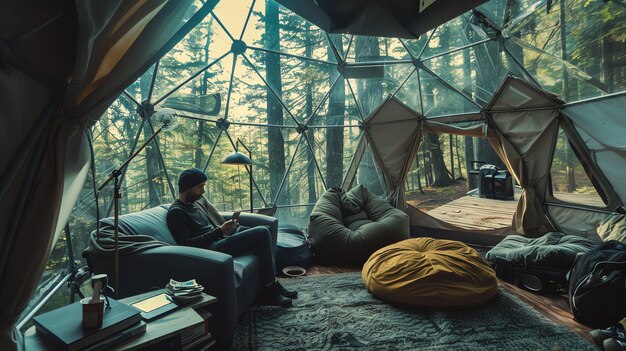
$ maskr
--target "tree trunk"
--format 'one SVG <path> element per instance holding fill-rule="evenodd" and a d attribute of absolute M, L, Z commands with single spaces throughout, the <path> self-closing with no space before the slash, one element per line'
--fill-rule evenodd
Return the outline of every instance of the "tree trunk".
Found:
<path fill-rule="evenodd" d="M 137 124 L 132 122 L 129 118 L 123 118 L 123 128 L 122 133 L 125 137 L 122 139 L 130 141 L 121 148 L 126 148 L 127 153 L 126 158 L 131 155 L 130 148 L 134 139 L 139 131 L 132 127 L 138 128 Z M 130 212 L 129 205 L 129 196 L 122 196 L 120 203 L 120 213 L 126 213 Z M 120 101 L 130 113 L 133 113 L 137 107 L 133 102 L 126 98 L 122 98 L 117 101 Z M 120 186 L 120 194 L 127 194 L 127 177 L 125 177 Z M 110 203 L 112 208 L 112 203 L 108 197 L 104 202 L 105 204 Z M 107 140 L 110 135 L 106 132 L 102 134 Z M 110 213 L 109 211 L 106 213 L 107 217 Z M 105 142 L 109 145 L 109 141 Z"/>
<path fill-rule="evenodd" d="M 563 133 L 564 144 L 566 153 L 566 168 L 567 188 L 567 192 L 571 193 L 575 191 L 577 187 L 575 177 L 574 166 L 575 162 L 575 157 L 572 149 L 568 139 L 565 133 Z"/>
<path fill-rule="evenodd" d="M 465 159 L 467 182 L 468 190 L 474 189 L 478 186 L 477 182 L 474 178 L 470 172 L 474 168 L 471 161 L 475 160 L 474 154 L 473 137 L 467 136 L 464 137 L 465 151 Z"/>
<path fill-rule="evenodd" d="M 468 190 L 474 189 L 478 186 L 474 178 L 471 175 L 469 171 L 473 169 L 471 161 L 475 160 L 473 143 L 473 137 L 465 136 L 464 139 L 464 149 L 466 173 L 466 182 Z M 473 96 L 475 92 L 474 91 L 475 86 L 472 84 L 470 52 L 469 50 L 463 50 L 463 91 L 469 96 Z"/>
<path fill-rule="evenodd" d="M 451 177 L 453 180 L 456 179 L 455 176 L 454 154 L 453 139 L 453 135 L 451 134 L 449 134 L 449 144 L 450 154 L 450 158 L 451 170 L 450 168 Z"/>
<path fill-rule="evenodd" d="M 506 169 L 506 167 L 493 148 L 486 139 L 476 139 L 477 145 L 477 160 L 483 161 L 487 164 L 494 165 L 501 169 Z"/>
<path fill-rule="evenodd" d="M 284 139 L 280 128 L 276 127 L 268 127 L 268 150 L 270 181 L 270 186 L 272 198 L 279 204 L 288 204 L 288 194 L 287 183 L 280 195 L 278 192 L 283 176 L 285 176 L 285 150 Z M 279 32 L 279 10 L 278 5 L 274 2 L 268 1 L 266 4 L 266 19 L 265 33 L 268 49 L 276 51 L 280 51 Z M 282 88 L 280 60 L 279 55 L 267 52 L 266 55 L 266 79 L 280 97 L 282 94 Z M 266 94 L 267 112 L 267 123 L 274 125 L 283 125 L 283 111 L 281 103 L 267 86 Z"/>
<path fill-rule="evenodd" d="M 314 161 L 314 156 L 310 150 L 313 150 L 315 146 L 315 138 L 313 129 L 308 129 L 306 132 L 311 148 L 307 154 L 307 171 L 308 193 L 308 203 L 316 203 L 317 200 L 315 176 L 316 169 Z M 310 79 L 308 84 L 306 84 L 305 109 L 307 118 L 313 114 L 313 79 Z M 312 43 L 310 29 L 310 25 L 307 21 L 305 28 L 305 57 L 312 58 Z M 308 61 L 305 65 L 309 65 Z"/>
<path fill-rule="evenodd" d="M 484 92 L 491 92 L 495 91 L 500 83 L 493 80 L 492 78 L 494 74 L 503 69 L 502 57 L 497 45 L 489 46 L 476 46 L 472 48 L 475 56 L 475 63 L 477 67 L 475 83 L 480 89 L 474 89 L 475 93 L 484 101 L 489 101 L 491 98 L 490 94 L 488 95 Z M 504 165 L 486 139 L 476 139 L 476 160 L 480 161 L 484 161 L 488 164 L 492 164 L 504 169 Z M 475 34 L 469 31 L 470 38 Z M 466 75 L 465 79 L 469 79 Z"/>
<path fill-rule="evenodd" d="M 567 192 L 572 192 L 576 190 L 576 186 L 574 170 L 573 150 L 572 150 L 567 137 L 563 131 L 563 140 L 565 149 L 566 167 Z M 565 2 L 564 0 L 560 0 L 560 25 L 561 57 L 564 61 L 568 59 L 567 50 L 566 29 Z M 569 75 L 566 69 L 562 69 L 562 84 L 563 98 L 566 103 L 571 101 L 570 91 Z"/>
<path fill-rule="evenodd" d="M 308 203 L 316 203 L 317 201 L 316 187 L 315 176 L 316 169 L 315 164 L 313 159 L 314 155 L 310 152 L 307 152 L 308 157 L 307 158 L 307 171 L 308 193 Z M 315 138 L 313 129 L 309 129 L 306 131 L 308 139 L 311 143 L 313 146 Z"/>
<path fill-rule="evenodd" d="M 459 178 L 462 178 L 462 170 L 460 153 L 459 148 L 459 140 L 458 135 L 455 135 L 454 137 L 455 143 L 455 147 L 457 158 L 457 166 L 458 170 Z"/>
<path fill-rule="evenodd" d="M 613 40 L 608 34 L 611 28 L 607 23 L 602 26 L 601 53 L 601 80 L 605 83 L 608 88 L 607 93 L 612 93 L 614 84 L 613 70 L 614 62 L 613 62 L 615 54 L 612 44 Z"/>
<path fill-rule="evenodd" d="M 429 145 L 429 141 L 424 132 L 423 133 L 421 146 L 421 150 L 424 167 L 424 174 L 426 186 L 431 186 L 433 182 L 432 175 L 432 169 L 429 156 L 429 151 L 430 147 Z"/>
<path fill-rule="evenodd" d="M 362 184 L 375 194 L 382 195 L 386 195 L 386 191 L 383 187 L 384 183 L 382 176 L 374 163 L 372 155 L 368 152 L 366 152 L 359 166 L 359 183 Z M 358 98 L 363 110 L 366 114 L 373 110 L 382 98 L 382 86 L 381 81 L 362 79 L 358 81 L 357 90 Z M 379 38 L 375 37 L 370 37 L 358 36 L 355 41 L 356 62 L 369 61 L 380 61 L 379 44 Z"/>
<path fill-rule="evenodd" d="M 431 186 L 441 186 L 439 187 L 450 185 L 452 181 L 449 175 L 444 159 L 439 140 L 439 136 L 436 134 L 426 132 L 426 136 L 428 140 L 428 147 L 431 158 L 432 168 L 434 172 L 434 182 L 431 183 Z M 431 83 L 426 82 L 425 87 L 426 92 L 425 97 L 429 106 L 435 106 L 433 87 Z"/>
<path fill-rule="evenodd" d="M 430 153 L 432 158 L 432 163 L 433 169 L 435 176 L 435 180 L 432 186 L 436 186 L 441 187 L 450 185 L 452 183 L 452 179 L 450 177 L 445 163 L 443 154 L 441 148 L 439 138 L 437 134 L 427 133 L 427 136 L 429 140 L 430 149 Z"/>
<path fill-rule="evenodd" d="M 161 179 L 159 171 L 159 167 L 160 165 L 158 152 L 154 140 L 145 149 L 145 154 L 148 195 L 148 207 L 150 208 L 161 204 L 161 196 L 160 187 Z M 147 99 L 151 83 L 152 75 L 144 75 L 140 80 L 140 89 L 143 102 Z M 148 123 L 146 122 L 143 129 L 144 137 L 144 142 L 152 136 L 152 131 Z"/>
<path fill-rule="evenodd" d="M 423 194 L 424 193 L 422 188 L 420 171 L 419 160 L 419 150 L 417 154 L 416 152 L 416 159 L 417 177 L 417 182 L 419 191 Z"/>
<path fill-rule="evenodd" d="M 195 148 L 194 159 L 194 167 L 201 169 L 204 167 L 203 162 L 204 155 L 202 149 L 204 133 L 204 121 L 197 121 L 197 133 L 196 131 L 197 144 Z"/>
<path fill-rule="evenodd" d="M 204 157 L 204 153 L 202 149 L 202 145 L 204 144 L 205 122 L 200 120 L 197 123 L 197 134 L 196 132 L 197 144 L 195 149 L 194 158 L 194 164 L 196 168 L 200 168 L 204 167 L 203 162 Z M 209 62 L 209 57 L 211 38 L 211 32 L 210 28 L 212 21 L 208 21 L 206 27 L 207 31 L 205 43 L 203 49 L 203 61 L 206 66 Z M 208 93 L 208 86 L 209 74 L 206 69 L 203 73 L 203 77 L 201 83 L 200 91 L 200 95 L 203 96 Z"/>
<path fill-rule="evenodd" d="M 327 129 L 326 153 L 326 168 L 327 172 L 326 185 L 328 188 L 333 187 L 340 187 L 343 179 L 344 136 L 344 128 L 334 128 L 332 127 Z M 335 87 L 329 97 L 327 123 L 329 125 L 334 125 L 343 126 L 345 122 L 344 120 L 345 108 L 345 85 L 344 78 L 340 77 Z M 333 84 L 333 76 L 331 73 L 335 71 L 335 67 L 329 67 L 329 84 Z M 329 44 L 327 51 L 327 55 L 329 60 L 335 57 Z M 343 54 L 343 49 L 341 45 L 338 50 L 341 55 Z M 341 34 L 329 34 L 333 36 L 337 35 L 341 38 Z"/>

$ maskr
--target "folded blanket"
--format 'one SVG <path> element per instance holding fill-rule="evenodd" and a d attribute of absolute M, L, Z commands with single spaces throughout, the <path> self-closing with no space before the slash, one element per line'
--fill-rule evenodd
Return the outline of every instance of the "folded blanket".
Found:
<path fill-rule="evenodd" d="M 169 244 L 157 240 L 150 236 L 144 235 L 127 235 L 119 231 L 118 236 L 118 246 L 120 255 L 124 255 L 142 251 L 155 247 L 168 246 Z M 90 234 L 90 241 L 88 251 L 101 255 L 110 256 L 114 255 L 115 249 L 115 243 L 114 232 L 112 228 L 101 229 L 98 236 L 96 231 L 94 231 Z"/>

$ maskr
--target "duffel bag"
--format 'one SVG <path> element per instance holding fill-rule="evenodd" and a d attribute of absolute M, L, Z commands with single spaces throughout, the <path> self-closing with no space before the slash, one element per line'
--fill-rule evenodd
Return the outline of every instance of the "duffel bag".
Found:
<path fill-rule="evenodd" d="M 602 244 L 595 249 L 577 258 L 572 269 L 569 274 L 569 301 L 571 310 L 576 320 L 589 326 L 600 328 L 604 328 L 615 324 L 626 316 L 626 244 L 612 240 Z"/>

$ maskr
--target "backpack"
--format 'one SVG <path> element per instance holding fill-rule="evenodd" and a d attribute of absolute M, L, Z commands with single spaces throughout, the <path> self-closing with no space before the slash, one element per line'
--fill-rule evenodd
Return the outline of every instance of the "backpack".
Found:
<path fill-rule="evenodd" d="M 279 225 L 277 240 L 276 262 L 275 262 L 277 271 L 280 272 L 286 267 L 291 266 L 295 266 L 307 269 L 312 256 L 310 240 L 309 241 L 307 236 L 296 226 L 288 224 Z"/>
<path fill-rule="evenodd" d="M 626 316 L 626 244 L 612 240 L 602 244 L 595 249 L 578 257 L 569 275 L 570 284 L 569 291 L 569 298 L 570 308 L 576 320 L 588 326 L 603 328 L 615 324 Z"/>

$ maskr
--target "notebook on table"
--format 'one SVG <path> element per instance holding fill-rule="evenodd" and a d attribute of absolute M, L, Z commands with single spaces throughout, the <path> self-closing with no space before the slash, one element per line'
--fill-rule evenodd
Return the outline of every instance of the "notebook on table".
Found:
<path fill-rule="evenodd" d="M 162 289 L 156 291 L 143 299 L 132 303 L 130 305 L 139 309 L 143 320 L 150 321 L 160 317 L 165 314 L 173 311 L 179 307 Z"/>
<path fill-rule="evenodd" d="M 141 321 L 141 314 L 138 309 L 110 298 L 110 308 L 105 308 L 103 318 L 102 328 L 86 329 L 82 327 L 82 304 L 78 302 L 47 312 L 33 318 L 37 333 L 41 335 L 58 349 L 66 351 L 71 351 L 84 349 L 128 328 L 137 324 Z"/>

